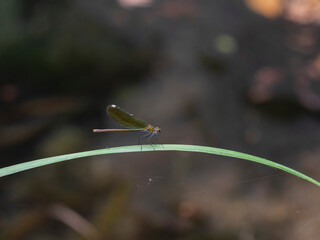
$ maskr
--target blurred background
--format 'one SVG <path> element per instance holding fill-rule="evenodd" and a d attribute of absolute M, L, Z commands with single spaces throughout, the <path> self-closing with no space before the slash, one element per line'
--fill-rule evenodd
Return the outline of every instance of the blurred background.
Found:
<path fill-rule="evenodd" d="M 44 157 L 115 146 L 138 144 L 139 133 L 94 134 L 91 129 L 119 127 L 106 115 L 106 105 L 116 104 L 138 117 L 162 129 L 159 143 L 197 144 L 229 149 L 256 155 L 281 163 L 320 180 L 320 2 L 316 0 L 202 0 L 72 0 L 0 0 L 0 167 L 7 166 Z M 156 152 L 101 156 L 71 161 L 35 169 L 0 179 L 0 225 L 1 239 L 178 239 L 251 240 L 260 239 L 307 240 L 320 239 L 320 193 L 318 188 L 300 179 L 274 169 L 241 160 L 192 153 Z"/>

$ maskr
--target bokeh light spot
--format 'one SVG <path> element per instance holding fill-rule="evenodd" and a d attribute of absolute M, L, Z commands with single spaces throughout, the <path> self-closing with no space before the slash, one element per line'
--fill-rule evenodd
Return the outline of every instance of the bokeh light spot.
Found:
<path fill-rule="evenodd" d="M 136 7 L 147 7 L 151 5 L 153 1 L 154 0 L 118 0 L 119 4 L 123 7 L 127 8 Z"/>
<path fill-rule="evenodd" d="M 217 50 L 222 53 L 226 54 L 230 54 L 234 53 L 237 49 L 237 44 L 236 40 L 232 36 L 224 34 L 222 34 L 218 36 L 214 39 L 214 45 L 216 49 Z"/>
<path fill-rule="evenodd" d="M 283 6 L 282 0 L 245 0 L 245 2 L 249 9 L 265 17 L 270 18 L 275 18 L 279 16 L 281 14 Z"/>

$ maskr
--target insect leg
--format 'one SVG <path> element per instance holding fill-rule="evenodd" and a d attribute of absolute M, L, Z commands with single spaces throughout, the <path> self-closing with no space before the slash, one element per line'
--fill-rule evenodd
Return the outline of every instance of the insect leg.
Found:
<path fill-rule="evenodd" d="M 145 134 L 143 134 L 139 136 L 139 144 L 141 147 L 141 151 L 142 149 L 142 138 L 149 136 L 149 135 L 153 133 L 148 132 Z"/>
<path fill-rule="evenodd" d="M 152 138 L 154 139 L 154 144 L 159 145 L 161 145 L 163 147 L 161 148 L 165 148 L 163 146 L 160 142 L 159 144 L 159 136 L 156 132 L 154 135 L 156 137 Z M 152 140 L 151 142 L 153 143 Z"/>
<path fill-rule="evenodd" d="M 153 131 L 147 139 L 148 142 L 150 143 L 154 150 L 155 150 L 155 149 L 151 140 L 152 138 L 156 133 L 154 132 Z"/>

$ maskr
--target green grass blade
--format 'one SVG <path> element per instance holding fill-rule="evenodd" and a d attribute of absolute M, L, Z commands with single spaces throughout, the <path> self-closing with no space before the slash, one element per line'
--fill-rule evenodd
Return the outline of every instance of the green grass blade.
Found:
<path fill-rule="evenodd" d="M 230 150 L 216 148 L 203 146 L 191 145 L 165 144 L 161 145 L 143 145 L 141 151 L 141 145 L 125 146 L 110 148 L 89 151 L 81 152 L 46 158 L 36 160 L 18 164 L 6 167 L 0 169 L 0 177 L 9 175 L 42 166 L 74 159 L 93 156 L 101 155 L 105 154 L 126 153 L 140 152 L 155 151 L 182 151 L 204 153 L 217 155 L 237 158 L 247 160 L 279 169 L 294 175 L 298 177 L 306 180 L 318 186 L 320 186 L 319 182 L 295 170 L 278 163 L 263 158 L 257 157 L 252 155 Z"/>

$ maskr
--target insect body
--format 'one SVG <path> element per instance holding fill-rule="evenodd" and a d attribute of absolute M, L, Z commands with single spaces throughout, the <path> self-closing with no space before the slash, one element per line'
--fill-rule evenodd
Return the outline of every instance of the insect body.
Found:
<path fill-rule="evenodd" d="M 103 132 L 107 132 L 138 131 L 142 131 L 146 132 L 146 134 L 140 137 L 148 137 L 147 140 L 150 141 L 152 137 L 156 135 L 161 132 L 161 129 L 145 122 L 135 117 L 131 114 L 122 109 L 116 105 L 112 104 L 107 107 L 107 112 L 109 116 L 119 124 L 124 127 L 126 127 L 126 129 L 94 129 L 93 132 L 98 133 Z"/>

